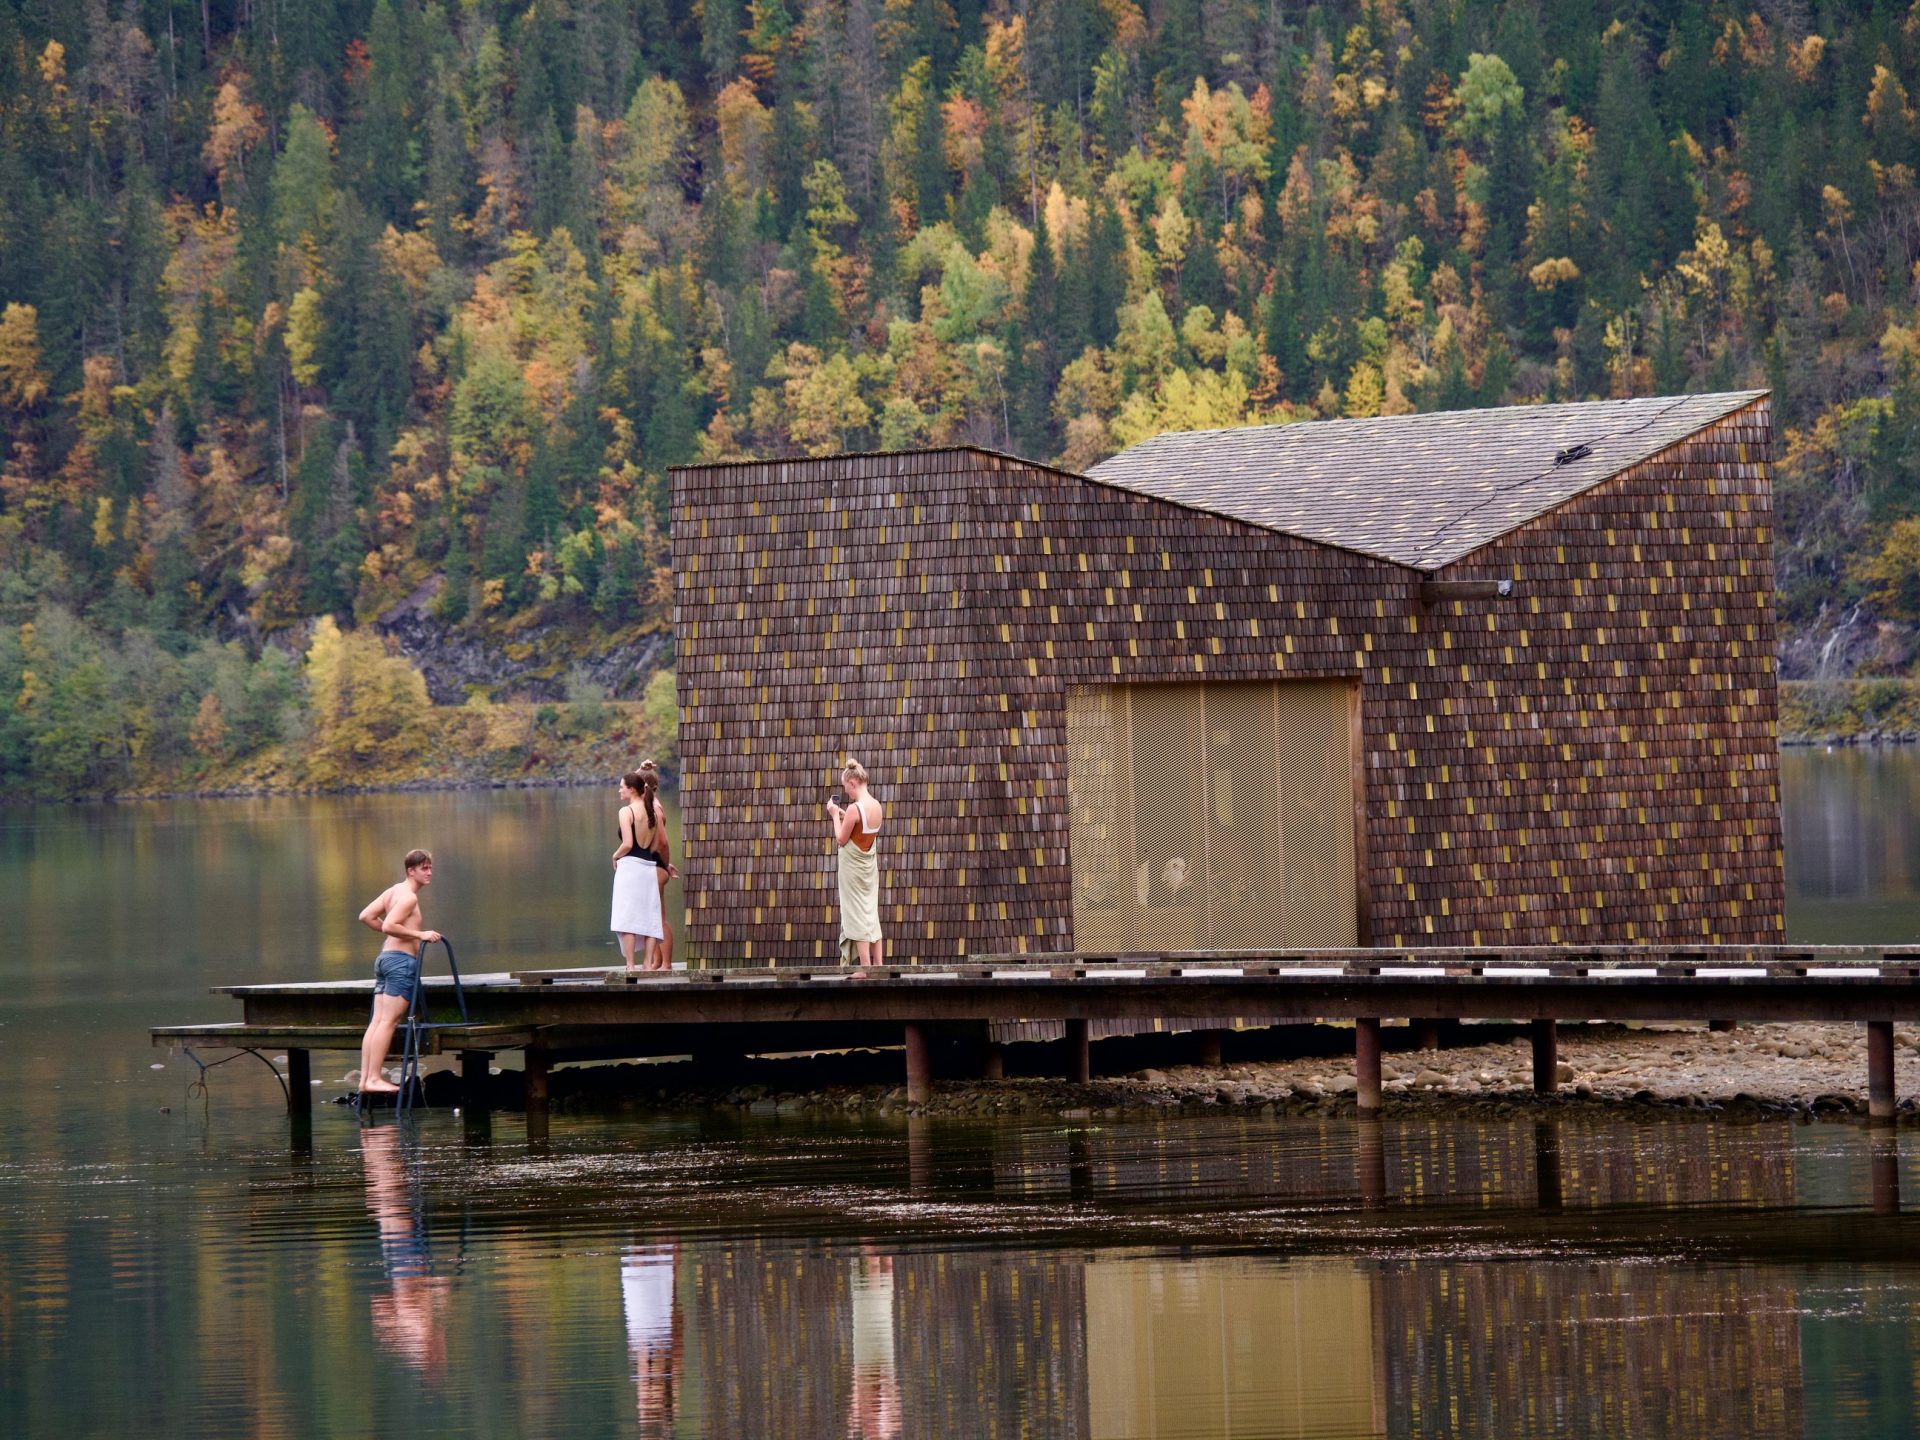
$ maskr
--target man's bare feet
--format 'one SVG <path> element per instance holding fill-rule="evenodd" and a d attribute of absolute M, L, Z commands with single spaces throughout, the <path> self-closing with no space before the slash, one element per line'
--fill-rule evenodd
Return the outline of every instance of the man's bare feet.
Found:
<path fill-rule="evenodd" d="M 360 1093 L 375 1094 L 398 1094 L 400 1089 L 398 1085 L 382 1079 L 375 1080 L 363 1080 L 359 1087 Z"/>

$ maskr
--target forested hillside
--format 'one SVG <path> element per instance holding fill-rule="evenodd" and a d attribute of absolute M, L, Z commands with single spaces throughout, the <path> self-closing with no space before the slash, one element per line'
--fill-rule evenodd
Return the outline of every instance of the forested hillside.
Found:
<path fill-rule="evenodd" d="M 412 682 L 341 683 L 338 631 L 402 643 L 444 703 L 470 692 L 631 699 L 666 637 L 665 467 L 689 459 L 973 442 L 1080 467 L 1159 429 L 1751 385 L 1772 387 L 1780 426 L 1779 563 L 1790 670 L 1811 660 L 1903 671 L 1920 605 L 1920 118 L 1920 4 L 1482 1 L 1295 4 L 1266 0 L 536 0 L 13 0 L 0 8 L 0 791 L 66 793 L 185 779 L 269 746 L 298 750 L 362 704 L 369 768 L 424 701 Z M 319 615 L 335 616 L 334 661 L 312 662 Z"/>

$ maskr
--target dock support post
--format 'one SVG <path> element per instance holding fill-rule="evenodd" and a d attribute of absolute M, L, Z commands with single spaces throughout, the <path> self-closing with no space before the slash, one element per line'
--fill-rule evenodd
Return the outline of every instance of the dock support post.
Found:
<path fill-rule="evenodd" d="M 909 1022 L 904 1025 L 904 1035 L 907 1101 L 909 1105 L 923 1105 L 929 1102 L 931 1095 L 931 1059 L 928 1039 L 924 1025 Z"/>
<path fill-rule="evenodd" d="M 549 1121 L 549 1058 L 544 1045 L 535 1044 L 527 1046 L 524 1052 L 525 1076 L 525 1111 L 529 1139 L 543 1140 L 547 1137 Z"/>
<path fill-rule="evenodd" d="M 1900 1209 L 1898 1136 L 1882 1130 L 1869 1137 L 1871 1198 L 1872 1209 L 1875 1214 L 1898 1214 Z"/>
<path fill-rule="evenodd" d="M 1535 1120 L 1534 1134 L 1536 1201 L 1540 1210 L 1556 1212 L 1563 1208 L 1563 1193 L 1559 1147 L 1555 1122 L 1549 1118 L 1543 1117 Z"/>
<path fill-rule="evenodd" d="M 1223 1064 L 1223 1046 L 1225 1030 L 1214 1028 L 1197 1031 L 1197 1063 L 1202 1066 L 1217 1068 Z"/>
<path fill-rule="evenodd" d="M 1356 1103 L 1362 1113 L 1378 1112 L 1382 1103 L 1381 1072 L 1381 1021 L 1377 1018 L 1360 1018 L 1355 1021 L 1355 1059 Z"/>
<path fill-rule="evenodd" d="M 288 1066 L 286 1076 L 288 1110 L 291 1117 L 310 1116 L 312 1105 L 310 1052 L 305 1049 L 290 1048 L 287 1052 Z"/>
<path fill-rule="evenodd" d="M 1355 1155 L 1356 1181 L 1363 1206 L 1371 1209 L 1383 1205 L 1387 1197 L 1386 1161 L 1382 1122 L 1377 1112 L 1363 1112 L 1357 1122 Z"/>
<path fill-rule="evenodd" d="M 989 1041 L 984 1045 L 980 1062 L 980 1078 L 988 1080 L 1000 1080 L 1004 1078 L 1005 1047 L 1002 1043 Z"/>
<path fill-rule="evenodd" d="M 1531 1024 L 1533 1090 L 1539 1095 L 1550 1095 L 1556 1093 L 1558 1084 L 1557 1023 L 1554 1019 L 1534 1019 Z"/>
<path fill-rule="evenodd" d="M 1065 1035 L 1068 1053 L 1067 1078 L 1077 1083 L 1087 1083 L 1090 1079 L 1090 1049 L 1089 1022 L 1085 1019 L 1070 1019 L 1065 1022 Z"/>
<path fill-rule="evenodd" d="M 1432 1051 L 1440 1049 L 1440 1022 L 1436 1019 L 1425 1019 L 1412 1021 L 1414 1046 L 1418 1051 Z"/>
<path fill-rule="evenodd" d="M 1738 1027 L 1738 1022 L 1733 1020 L 1718 1019 L 1709 1021 L 1709 1033 L 1728 1033 L 1735 1032 Z"/>
<path fill-rule="evenodd" d="M 1868 1059 L 1868 1111 L 1870 1120 L 1877 1122 L 1890 1122 L 1895 1119 L 1896 1103 L 1894 1072 L 1893 1026 L 1891 1021 L 1869 1021 L 1867 1025 Z"/>
<path fill-rule="evenodd" d="M 490 1108 L 489 1084 L 492 1055 L 488 1052 L 469 1049 L 461 1052 L 461 1092 L 463 1109 L 478 1114 L 487 1113 Z"/>

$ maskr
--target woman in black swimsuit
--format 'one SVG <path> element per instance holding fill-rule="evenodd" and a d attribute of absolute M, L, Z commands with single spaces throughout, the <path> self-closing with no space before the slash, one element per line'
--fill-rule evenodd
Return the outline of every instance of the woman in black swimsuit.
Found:
<path fill-rule="evenodd" d="M 653 816 L 653 851 L 656 857 L 658 886 L 661 894 L 661 921 L 663 937 L 658 947 L 659 969 L 671 969 L 674 933 L 666 916 L 664 892 L 669 882 L 677 877 L 677 868 L 671 861 L 670 843 L 664 816 L 664 805 L 658 800 L 659 772 L 656 763 L 649 759 L 642 761 L 637 772 L 650 786 L 649 803 Z"/>
<path fill-rule="evenodd" d="M 652 784 L 637 771 L 622 778 L 620 793 L 623 803 L 617 815 L 618 847 L 613 855 L 614 882 L 610 927 L 616 935 L 628 970 L 633 970 L 636 941 L 646 938 L 646 969 L 658 969 L 657 949 L 663 934 L 659 886 L 655 876 L 660 864 L 655 849 L 659 828 Z"/>

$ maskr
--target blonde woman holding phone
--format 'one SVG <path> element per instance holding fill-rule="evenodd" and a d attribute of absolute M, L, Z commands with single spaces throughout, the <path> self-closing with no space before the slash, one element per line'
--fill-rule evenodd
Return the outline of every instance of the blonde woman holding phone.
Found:
<path fill-rule="evenodd" d="M 844 808 L 830 799 L 827 808 L 832 821 L 837 854 L 838 895 L 841 923 L 839 949 L 841 965 L 859 962 L 854 978 L 864 978 L 868 966 L 882 964 L 882 932 L 879 907 L 880 879 L 876 842 L 885 819 L 881 804 L 869 794 L 867 770 L 856 760 L 849 760 L 840 775 L 841 785 L 850 803 Z"/>

